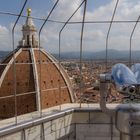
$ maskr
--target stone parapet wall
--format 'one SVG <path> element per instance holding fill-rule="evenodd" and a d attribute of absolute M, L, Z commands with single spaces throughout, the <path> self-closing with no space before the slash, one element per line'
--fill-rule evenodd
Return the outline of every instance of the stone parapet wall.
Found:
<path fill-rule="evenodd" d="M 93 140 L 91 139 L 98 140 L 107 140 L 111 139 L 111 137 L 115 140 L 119 140 L 120 138 L 120 134 L 116 129 L 114 126 L 114 119 L 112 119 L 107 115 L 102 112 L 99 107 L 95 107 L 91 108 L 92 107 L 72 108 L 70 110 L 70 105 L 68 109 L 67 110 L 65 106 L 65 109 L 61 111 L 56 111 L 56 113 L 53 113 L 52 118 L 50 114 L 50 118 L 48 115 L 48 121 L 41 122 L 40 124 L 33 126 L 22 129 L 18 132 L 4 136 L 0 137 L 0 140 L 51 140 Z"/>

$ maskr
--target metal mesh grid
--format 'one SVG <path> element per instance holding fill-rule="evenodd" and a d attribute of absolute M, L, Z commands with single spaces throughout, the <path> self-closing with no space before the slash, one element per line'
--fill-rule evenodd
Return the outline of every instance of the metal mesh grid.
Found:
<path fill-rule="evenodd" d="M 128 60 L 131 67 L 132 59 L 131 55 L 132 47 L 132 40 L 134 32 L 139 21 L 139 16 L 137 20 L 114 20 L 114 19 L 118 4 L 119 4 L 119 0 L 116 0 L 116 2 L 112 16 L 111 20 L 103 21 L 87 21 L 85 20 L 86 12 L 87 0 L 83 0 L 81 3 L 73 13 L 66 21 L 67 22 L 50 19 L 49 19 L 54 10 L 59 2 L 59 0 L 57 0 L 50 11 L 47 17 L 45 18 L 32 17 L 33 19 L 38 20 L 43 22 L 43 23 L 39 30 L 39 50 L 41 50 L 41 37 L 42 29 L 45 28 L 45 24 L 48 22 L 51 22 L 61 24 L 63 25 L 59 32 L 59 41 L 58 45 L 59 49 L 58 48 L 59 52 L 58 60 L 60 61 L 53 62 L 51 63 L 55 63 L 59 65 L 59 71 L 61 71 L 60 66 L 62 62 L 61 61 L 61 45 L 62 33 L 68 23 L 69 26 L 75 24 L 82 25 L 81 32 L 80 42 L 79 57 L 80 73 L 80 94 L 82 94 L 82 74 L 83 56 L 83 44 L 84 26 L 86 24 L 105 24 L 105 23 L 109 24 L 109 26 L 106 38 L 106 49 L 105 62 L 106 72 L 108 68 L 109 59 L 108 61 L 108 45 L 109 37 L 112 26 L 113 23 L 117 24 L 118 23 L 135 23 L 134 27 L 130 36 L 130 47 L 129 52 L 130 50 L 129 59 L 130 60 Z M 24 63 L 26 62 L 16 64 L 15 57 L 15 39 L 14 35 L 15 31 L 15 27 L 16 27 L 20 18 L 23 17 L 25 18 L 28 17 L 22 14 L 28 0 L 25 0 L 25 1 L 21 9 L 19 14 L 17 13 L 11 13 L 9 12 L 1 11 L 0 14 L 3 15 L 13 16 L 17 18 L 14 24 L 12 31 L 12 38 L 13 56 L 13 67 L 14 83 L 14 95 L 2 97 L 0 97 L 0 99 L 12 97 L 16 98 L 15 99 L 15 124 L 19 123 L 18 122 L 17 115 L 17 103 L 16 99 L 18 95 L 19 96 L 27 94 L 36 94 L 36 90 L 35 92 L 28 92 L 20 94 L 17 95 L 16 90 L 17 90 L 16 83 L 16 75 L 15 66 L 18 65 L 33 65 L 36 63 Z M 71 21 L 71 19 L 80 8 L 84 8 L 82 21 Z M 41 70 L 41 64 L 47 65 L 51 62 L 42 62 L 42 59 L 39 52 L 40 61 L 37 63 L 35 64 L 40 65 L 40 72 Z M 60 92 L 60 100 L 61 102 L 61 89 L 66 88 L 68 87 L 63 86 L 62 88 L 61 83 L 59 83 L 59 88 L 55 88 L 56 91 L 57 90 L 59 90 Z M 2 63 L 4 64 L 0 64 L 1 65 L 5 66 L 10 65 L 12 65 L 12 64 L 8 63 Z M 42 110 L 40 105 L 40 113 L 39 111 L 41 117 L 42 115 Z M 53 90 L 55 90 L 54 89 L 47 89 L 43 90 L 42 91 L 44 91 Z M 41 85 L 41 73 L 40 75 L 40 87 Z M 81 101 L 82 99 L 80 97 L 80 107 L 81 105 Z M 60 106 L 60 111 L 61 109 L 61 104 Z M 41 89 L 40 89 L 39 93 L 40 91 L 41 93 Z M 40 99 L 41 101 L 41 96 Z"/>

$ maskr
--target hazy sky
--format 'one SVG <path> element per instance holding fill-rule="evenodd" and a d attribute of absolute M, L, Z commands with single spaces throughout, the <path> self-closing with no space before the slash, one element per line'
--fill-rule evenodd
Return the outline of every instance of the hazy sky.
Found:
<path fill-rule="evenodd" d="M 83 50 L 88 51 L 95 51 L 104 50 L 105 48 L 106 35 L 110 24 L 105 24 L 97 23 L 99 24 L 92 23 L 94 24 L 85 24 L 84 37 Z M 87 4 L 86 21 L 98 21 L 109 20 L 111 19 L 116 0 L 87 0 Z M 109 49 L 117 49 L 128 50 L 129 46 L 130 46 L 129 42 L 130 35 L 133 29 L 135 23 L 114 23 L 111 30 L 109 40 Z M 60 24 L 48 22 L 45 26 L 41 35 L 41 44 L 47 51 L 52 52 L 58 52 L 58 39 L 59 32 L 63 25 L 64 24 Z M 68 25 L 64 30 L 62 34 L 62 40 L 61 51 L 79 51 L 80 41 L 80 36 L 81 24 L 77 24 L 75 25 Z M 115 17 L 115 20 L 136 20 L 140 14 L 140 0 L 120 0 L 118 6 Z M 11 37 L 11 30 L 16 19 L 16 17 L 4 15 L 0 14 L 0 50 L 12 50 Z M 57 7 L 50 18 L 54 20 L 65 21 L 67 20 L 82 1 L 83 0 L 60 0 Z M 39 17 L 46 17 L 56 0 L 28 0 L 25 10 L 24 9 L 23 15 L 26 15 L 26 10 L 29 6 L 32 10 L 32 16 Z M 18 14 L 23 4 L 24 0 L 1 0 L 0 9 L 1 12 L 10 12 Z M 133 37 L 132 47 L 136 50 L 140 49 L 140 24 L 138 24 L 135 33 Z M 21 18 L 16 27 L 15 34 L 15 41 L 17 46 L 19 40 L 22 39 L 21 28 L 25 21 L 25 18 Z M 83 6 L 72 19 L 71 21 L 82 21 Z M 39 29 L 43 21 L 33 20 L 38 30 Z"/>

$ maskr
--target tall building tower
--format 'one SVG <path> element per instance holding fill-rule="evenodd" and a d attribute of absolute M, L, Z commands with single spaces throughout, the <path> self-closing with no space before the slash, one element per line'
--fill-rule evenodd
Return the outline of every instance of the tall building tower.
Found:
<path fill-rule="evenodd" d="M 70 80 L 62 67 L 55 58 L 46 52 L 45 52 L 43 48 L 39 48 L 38 42 L 37 31 L 32 19 L 30 15 L 32 10 L 28 9 L 26 23 L 23 25 L 22 30 L 23 36 L 21 41 L 19 41 L 19 45 L 16 50 L 10 53 L 2 62 L 0 66 L 0 118 L 7 118 L 15 116 L 16 111 L 18 116 L 19 115 L 36 111 L 65 103 L 69 103 L 74 102 L 74 95 L 72 91 Z"/>

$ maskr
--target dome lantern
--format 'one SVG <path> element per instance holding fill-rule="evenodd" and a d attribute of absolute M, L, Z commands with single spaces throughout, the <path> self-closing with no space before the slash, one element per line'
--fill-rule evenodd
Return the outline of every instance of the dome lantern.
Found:
<path fill-rule="evenodd" d="M 22 28 L 22 32 L 23 36 L 21 41 L 19 43 L 19 47 L 24 47 L 28 48 L 32 47 L 33 48 L 37 48 L 38 46 L 38 42 L 37 31 L 32 19 L 31 14 L 31 10 L 29 7 L 27 10 L 27 15 L 26 22 L 23 26 Z"/>

